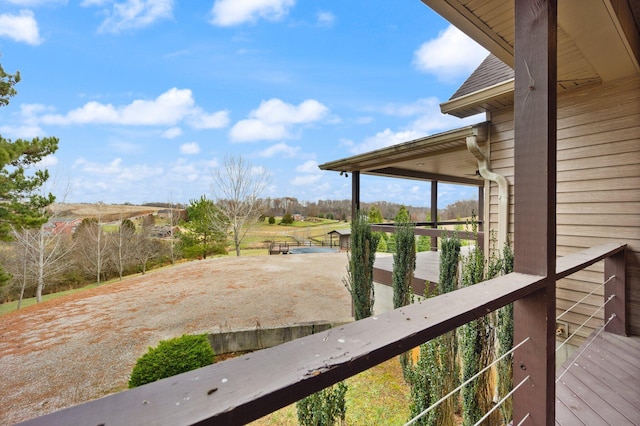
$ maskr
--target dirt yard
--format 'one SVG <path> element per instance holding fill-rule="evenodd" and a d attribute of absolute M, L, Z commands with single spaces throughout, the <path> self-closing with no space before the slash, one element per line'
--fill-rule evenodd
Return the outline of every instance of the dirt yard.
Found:
<path fill-rule="evenodd" d="M 181 335 L 290 324 L 312 321 L 344 321 L 351 317 L 350 296 L 341 279 L 346 275 L 347 254 L 343 253 L 315 254 L 208 259 L 179 265 L 39 304 L 0 317 L 0 425 L 12 424 L 125 389 L 132 368 L 137 358 L 160 341 Z"/>

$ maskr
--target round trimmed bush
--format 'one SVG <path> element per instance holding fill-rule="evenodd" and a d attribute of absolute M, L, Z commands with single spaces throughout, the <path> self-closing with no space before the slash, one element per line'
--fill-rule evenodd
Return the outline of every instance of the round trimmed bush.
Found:
<path fill-rule="evenodd" d="M 128 386 L 132 388 L 212 364 L 215 356 L 206 335 L 184 335 L 177 338 L 161 341 L 156 348 L 149 347 L 148 352 L 138 359 L 132 371 Z"/>

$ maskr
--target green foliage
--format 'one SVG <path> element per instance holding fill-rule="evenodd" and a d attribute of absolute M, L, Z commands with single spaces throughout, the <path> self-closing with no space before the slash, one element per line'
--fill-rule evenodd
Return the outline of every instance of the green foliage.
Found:
<path fill-rule="evenodd" d="M 184 335 L 180 337 L 160 342 L 156 348 L 149 348 L 148 352 L 138 359 L 132 371 L 128 386 L 132 388 L 212 364 L 215 357 L 206 335 Z"/>
<path fill-rule="evenodd" d="M 494 329 L 490 316 L 485 316 L 462 326 L 461 348 L 462 358 L 462 381 L 468 380 L 486 365 L 490 363 L 493 352 Z M 463 419 L 464 425 L 472 425 L 477 423 L 480 419 L 492 406 L 492 397 L 489 393 L 489 372 L 483 374 L 462 389 L 462 397 Z M 484 281 L 485 277 L 485 255 L 476 244 L 462 262 L 462 285 L 466 287 Z M 472 223 L 472 230 L 477 239 L 477 223 L 474 216 Z M 493 417 L 488 420 L 490 424 L 495 423 L 497 419 Z"/>
<path fill-rule="evenodd" d="M 398 308 L 409 304 L 416 263 L 416 250 L 414 230 L 416 225 L 408 222 L 400 222 L 397 226 L 395 234 L 396 238 L 396 251 L 393 257 L 393 271 L 392 275 L 393 289 L 393 300 L 394 308 Z"/>
<path fill-rule="evenodd" d="M 370 224 L 376 224 L 383 223 L 384 219 L 380 210 L 379 207 L 374 205 L 371 208 L 368 213 L 368 220 Z M 379 240 L 379 243 L 375 251 L 382 252 L 387 252 L 387 248 L 386 239 L 387 241 L 386 233 L 382 232 L 375 232 L 374 234 L 378 236 Z"/>
<path fill-rule="evenodd" d="M 343 424 L 346 416 L 346 404 L 345 397 L 348 387 L 344 382 L 338 382 L 335 386 L 331 386 L 302 399 L 296 403 L 298 421 L 301 426 L 326 426 L 335 425 L 338 420 Z"/>
<path fill-rule="evenodd" d="M 458 385 L 458 367 L 456 361 L 456 333 L 452 331 L 421 345 L 419 358 L 417 364 L 412 368 L 407 368 L 405 374 L 411 387 L 412 400 L 411 409 L 411 418 L 415 417 Z M 457 270 L 460 250 L 460 240 L 455 236 L 451 238 L 443 238 L 440 255 L 440 276 L 438 285 L 434 293 L 429 295 L 429 297 L 450 292 L 456 288 L 458 274 Z M 420 425 L 454 425 L 455 398 L 449 398 L 425 416 L 421 417 L 416 423 Z"/>
<path fill-rule="evenodd" d="M 498 350 L 497 357 L 502 356 L 513 347 L 513 335 L 514 331 L 513 316 L 513 304 L 509 304 L 498 310 L 497 314 L 498 318 L 497 325 Z M 501 398 L 507 395 L 512 390 L 513 366 L 513 353 L 504 358 L 497 366 L 498 374 L 498 393 Z M 508 238 L 503 248 L 502 257 L 499 262 L 500 266 L 500 273 L 507 274 L 513 272 L 514 260 L 513 252 Z M 512 418 L 512 400 L 508 399 L 500 408 L 503 423 L 508 425 Z"/>
<path fill-rule="evenodd" d="M 34 166 L 44 158 L 54 153 L 58 147 L 58 139 L 54 137 L 34 138 L 30 140 L 20 139 L 13 141 L 3 138 L 0 134 L 0 201 L 0 241 L 9 241 L 11 228 L 38 228 L 48 220 L 45 208 L 55 201 L 52 194 L 42 194 L 38 192 L 49 177 L 48 170 L 34 170 Z M 9 99 L 17 94 L 14 86 L 20 81 L 20 73 L 10 74 L 6 73 L 0 64 L 0 106 L 8 105 Z M 11 277 L 4 269 L 0 267 L 0 286 L 6 284 Z"/>
<path fill-rule="evenodd" d="M 396 237 L 395 233 L 391 233 L 386 239 L 387 245 L 387 252 L 395 253 L 396 251 L 397 244 L 396 243 Z"/>
<path fill-rule="evenodd" d="M 294 220 L 292 215 L 289 213 L 285 213 L 282 218 L 280 223 L 283 224 L 288 225 L 293 224 Z"/>
<path fill-rule="evenodd" d="M 182 225 L 187 231 L 180 234 L 185 257 L 200 257 L 205 258 L 210 254 L 226 252 L 227 234 L 219 231 L 220 227 L 215 222 L 224 222 L 224 219 L 215 204 L 204 196 L 199 199 L 191 200 L 189 206 L 186 207 L 187 219 Z"/>
<path fill-rule="evenodd" d="M 417 252 L 421 252 L 430 251 L 431 249 L 431 238 L 427 236 L 423 235 L 422 235 L 418 237 L 417 244 Z"/>
<path fill-rule="evenodd" d="M 371 207 L 369 211 L 368 216 L 369 223 L 383 223 L 384 221 L 382 214 L 378 206 L 375 205 Z"/>
<path fill-rule="evenodd" d="M 271 216 L 268 218 L 268 222 L 271 226 L 272 225 L 276 223 L 276 221 L 275 217 Z"/>
<path fill-rule="evenodd" d="M 398 212 L 393 220 L 397 223 L 409 222 L 410 220 L 410 215 L 406 207 L 407 206 L 401 205 Z"/>
<path fill-rule="evenodd" d="M 351 224 L 351 244 L 347 269 L 347 277 L 343 280 L 351 294 L 354 306 L 355 318 L 357 320 L 371 316 L 373 311 L 374 297 L 373 274 L 373 266 L 375 259 L 375 254 L 379 239 L 379 236 L 372 232 L 366 214 L 361 214 L 359 211 Z"/>
<path fill-rule="evenodd" d="M 9 99 L 17 94 L 17 92 L 14 87 L 20 80 L 20 75 L 19 71 L 12 75 L 5 72 L 2 66 L 0 64 L 0 106 L 5 106 L 9 104 Z"/>
<path fill-rule="evenodd" d="M 385 253 L 388 251 L 387 240 L 385 237 L 386 234 L 382 233 L 379 234 L 383 234 L 382 235 L 378 243 L 377 249 L 376 251 L 378 252 Z"/>

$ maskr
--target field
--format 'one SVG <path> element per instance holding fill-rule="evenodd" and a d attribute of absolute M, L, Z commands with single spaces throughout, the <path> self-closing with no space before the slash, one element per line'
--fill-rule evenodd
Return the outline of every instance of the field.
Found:
<path fill-rule="evenodd" d="M 52 211 L 56 216 L 71 217 L 94 217 L 100 214 L 106 221 L 117 220 L 124 218 L 137 217 L 155 213 L 165 208 L 159 207 L 128 205 L 124 205 L 77 203 L 56 203 L 51 206 Z"/>
<path fill-rule="evenodd" d="M 11 424 L 124 389 L 135 360 L 158 341 L 181 335 L 323 320 L 337 322 L 348 320 L 351 315 L 350 296 L 342 282 L 346 269 L 347 257 L 345 253 L 303 255 L 223 257 L 185 263 L 68 294 L 0 316 L 0 358 L 2 365 L 0 369 L 0 424 Z M 383 418 L 385 424 L 403 424 L 408 412 L 407 391 L 399 373 L 396 359 L 349 380 L 348 425 L 366 425 Z M 296 424 L 295 406 L 291 406 L 258 421 L 257 425 Z"/>

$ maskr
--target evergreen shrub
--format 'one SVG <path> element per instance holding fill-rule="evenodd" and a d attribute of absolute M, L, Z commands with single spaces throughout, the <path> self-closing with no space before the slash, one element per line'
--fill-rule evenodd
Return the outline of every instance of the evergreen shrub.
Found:
<path fill-rule="evenodd" d="M 348 387 L 344 382 L 339 382 L 335 386 L 331 386 L 302 399 L 296 403 L 297 413 L 299 425 L 304 426 L 328 426 L 335 425 L 338 421 L 343 425 L 346 415 L 346 404 L 345 397 Z"/>
<path fill-rule="evenodd" d="M 206 335 L 184 335 L 177 338 L 161 341 L 156 348 L 149 347 L 148 352 L 138 359 L 134 367 L 128 385 L 130 389 L 139 386 L 212 364 L 215 356 Z"/>

